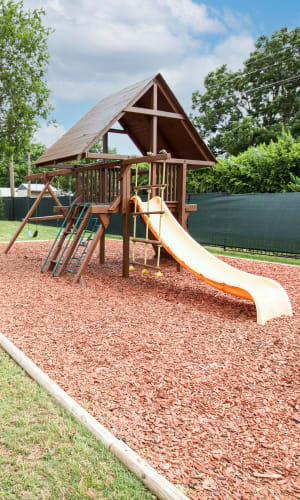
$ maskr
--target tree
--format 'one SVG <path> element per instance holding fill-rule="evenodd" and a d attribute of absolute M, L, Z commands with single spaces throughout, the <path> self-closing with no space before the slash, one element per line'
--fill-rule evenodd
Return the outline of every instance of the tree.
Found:
<path fill-rule="evenodd" d="M 9 0 L 0 0 L 0 155 L 8 158 L 28 150 L 28 145 L 31 138 L 38 125 L 38 118 L 46 119 L 52 108 L 48 102 L 50 92 L 44 80 L 49 60 L 47 45 L 48 37 L 52 30 L 43 26 L 41 17 L 45 15 L 45 10 L 23 11 L 23 1 Z"/>
<path fill-rule="evenodd" d="M 14 157 L 14 164 L 15 184 L 17 188 L 23 181 L 24 183 L 24 178 L 27 174 L 28 168 L 28 160 L 27 151 L 21 153 L 16 153 Z M 35 169 L 34 162 L 45 152 L 46 148 L 43 144 L 33 143 L 28 146 L 28 150 L 31 154 L 32 170 L 32 174 L 41 172 L 39 169 Z M 4 187 L 9 186 L 9 176 L 8 163 L 4 154 L 0 160 L 0 186 Z"/>
<path fill-rule="evenodd" d="M 255 146 L 264 142 L 268 143 L 279 135 L 283 127 L 291 132 L 294 137 L 300 136 L 300 27 L 290 31 L 286 27 L 274 32 L 270 39 L 266 36 L 260 36 L 256 42 L 255 49 L 244 63 L 243 69 L 235 72 L 228 70 L 225 64 L 215 71 L 208 74 L 204 83 L 206 89 L 205 93 L 194 92 L 192 96 L 193 121 L 201 136 L 208 141 L 209 146 L 215 154 L 229 153 L 235 155 L 245 150 L 250 146 Z"/>

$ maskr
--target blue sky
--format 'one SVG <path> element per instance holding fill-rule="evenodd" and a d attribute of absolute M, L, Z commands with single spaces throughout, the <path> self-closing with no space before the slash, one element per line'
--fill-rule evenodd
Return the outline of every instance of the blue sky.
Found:
<path fill-rule="evenodd" d="M 230 0 L 122 0 L 24 0 L 24 8 L 45 8 L 47 12 L 44 22 L 56 30 L 49 40 L 51 59 L 48 75 L 48 84 L 52 92 L 51 99 L 55 108 L 54 117 L 59 125 L 55 128 L 43 123 L 36 139 L 50 146 L 54 142 L 102 98 L 160 71 L 185 109 L 189 114 L 192 91 L 203 89 L 203 81 L 208 72 L 225 63 L 233 70 L 240 68 L 254 46 L 257 36 L 264 34 L 268 36 L 285 25 L 291 30 L 300 24 L 300 2 L 295 0 L 280 1 L 276 0 L 254 0 L 250 1 Z M 119 153 L 136 153 L 135 148 L 128 144 L 123 136 L 110 145 L 117 147 Z"/>

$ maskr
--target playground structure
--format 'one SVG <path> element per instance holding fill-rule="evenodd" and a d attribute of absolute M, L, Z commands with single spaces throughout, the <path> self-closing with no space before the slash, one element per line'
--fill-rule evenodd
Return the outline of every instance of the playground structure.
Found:
<path fill-rule="evenodd" d="M 255 302 L 257 309 L 257 320 L 262 325 L 269 319 L 285 314 L 292 315 L 289 299 L 281 286 L 272 280 L 247 275 L 225 264 L 214 257 L 208 258 L 206 251 L 188 235 L 186 223 L 189 213 L 198 209 L 196 205 L 186 205 L 186 173 L 188 168 L 213 167 L 216 160 L 195 129 L 161 75 L 157 73 L 155 77 L 144 80 L 102 100 L 37 160 L 36 166 L 51 169 L 25 177 L 26 181 L 39 180 L 44 183 L 44 189 L 22 222 L 20 227 L 6 248 L 7 253 L 27 222 L 50 220 L 59 216 L 64 222 L 42 266 L 42 272 L 52 271 L 53 276 L 61 277 L 65 275 L 76 283 L 84 284 L 84 272 L 99 243 L 99 264 L 105 263 L 105 232 L 112 214 L 123 214 L 123 258 L 122 275 L 127 278 L 136 265 L 142 265 L 144 274 L 153 268 L 160 277 L 160 254 L 163 247 L 177 262 L 179 272 L 182 265 L 212 286 L 231 294 Z M 54 178 L 63 175 L 74 175 L 76 179 L 75 203 L 67 207 L 62 206 L 51 188 L 51 183 Z M 108 137 L 110 133 L 127 134 L 141 152 L 140 158 L 108 153 Z M 56 214 L 38 218 L 32 216 L 43 196 L 48 190 L 57 205 L 53 208 Z M 145 244 L 145 255 L 143 263 L 135 261 L 135 244 Z M 140 216 L 145 225 L 145 238 L 136 238 L 136 218 Z M 157 260 L 156 266 L 147 262 L 147 249 L 150 244 L 156 248 Z M 134 216 L 133 258 L 130 264 L 130 213 Z M 147 186 L 138 184 L 139 173 L 148 173 L 149 179 Z M 103 153 L 92 153 L 89 149 L 102 139 Z M 138 196 L 139 190 L 147 190 L 148 201 L 143 203 Z M 140 163 L 149 163 L 149 170 L 137 170 Z M 92 161 L 81 165 L 79 160 Z M 117 121 L 120 128 L 112 128 Z M 190 254 L 191 258 L 184 258 Z"/>

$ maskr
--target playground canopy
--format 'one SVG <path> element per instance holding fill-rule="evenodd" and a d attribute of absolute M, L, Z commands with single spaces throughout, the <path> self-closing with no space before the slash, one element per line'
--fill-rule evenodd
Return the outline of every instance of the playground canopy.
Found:
<path fill-rule="evenodd" d="M 200 161 L 208 162 L 207 166 L 213 166 L 216 159 L 202 139 L 160 73 L 154 76 L 130 86 L 100 101 L 35 162 L 37 167 L 44 167 L 67 161 L 78 160 L 85 158 L 93 158 L 93 154 L 88 152 L 92 146 L 102 138 L 107 140 L 107 133 L 126 133 L 136 146 L 143 156 L 149 151 L 156 153 L 162 149 L 167 150 L 173 158 L 190 160 L 189 165 Z M 108 155 L 107 146 L 103 154 L 103 159 L 115 159 L 121 155 Z M 117 122 L 122 128 L 117 129 L 111 128 Z"/>

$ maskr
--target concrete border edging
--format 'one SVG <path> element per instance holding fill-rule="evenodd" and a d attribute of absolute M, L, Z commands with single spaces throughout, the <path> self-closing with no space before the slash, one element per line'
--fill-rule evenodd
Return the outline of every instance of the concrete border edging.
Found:
<path fill-rule="evenodd" d="M 125 465 L 161 500 L 189 500 L 187 496 L 161 475 L 146 462 L 135 452 L 122 441 L 117 438 L 77 403 L 39 368 L 21 351 L 9 340 L 0 332 L 0 347 L 10 355 L 28 374 L 52 396 L 77 420 L 78 420 L 99 440 Z"/>

